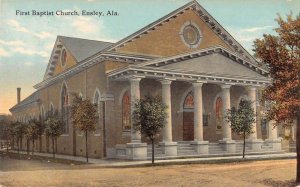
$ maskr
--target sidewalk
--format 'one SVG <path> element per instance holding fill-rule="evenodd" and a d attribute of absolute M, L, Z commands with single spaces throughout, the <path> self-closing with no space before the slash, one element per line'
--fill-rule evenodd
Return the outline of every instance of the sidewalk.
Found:
<path fill-rule="evenodd" d="M 182 164 L 195 163 L 218 162 L 224 162 L 243 161 L 242 156 L 228 156 L 226 157 L 217 157 L 195 158 L 174 159 L 162 160 L 155 160 L 156 165 L 157 164 Z M 122 160 L 114 159 L 99 159 L 89 158 L 89 163 L 93 165 L 90 166 L 107 167 L 129 167 L 149 165 L 151 162 L 151 160 L 141 161 Z M 256 160 L 279 159 L 295 159 L 296 157 L 296 153 L 281 153 L 279 154 L 275 154 L 253 155 L 247 155 L 245 156 L 246 160 Z M 86 157 L 74 156 L 57 154 L 56 153 L 55 158 L 82 162 L 86 162 Z M 42 156 L 52 158 L 52 154 L 46 153 L 39 153 L 37 152 L 33 154 L 36 156 Z M 26 154 L 28 153 L 24 151 L 20 151 L 20 154 Z M 17 153 L 17 151 L 11 151 L 9 152 Z M 7 151 L 3 149 L 1 150 L 0 148 L 0 151 Z"/>

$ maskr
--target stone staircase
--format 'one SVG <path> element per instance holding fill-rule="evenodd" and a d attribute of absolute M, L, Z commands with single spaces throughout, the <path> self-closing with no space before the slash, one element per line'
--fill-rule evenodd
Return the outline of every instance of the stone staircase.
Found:
<path fill-rule="evenodd" d="M 163 158 L 165 157 L 165 153 L 164 155 L 162 148 L 158 145 L 154 145 L 154 157 L 157 158 Z M 147 149 L 147 158 L 150 159 L 151 159 L 152 155 L 152 145 L 150 144 L 148 144 Z"/>
<path fill-rule="evenodd" d="M 243 142 L 237 142 L 236 147 L 236 153 L 242 153 L 243 151 Z M 245 148 L 245 152 L 248 153 L 246 152 L 251 152 L 251 149 L 246 143 Z"/>
<path fill-rule="evenodd" d="M 289 152 L 296 152 L 296 142 L 292 141 L 294 142 L 290 142 L 289 145 Z"/>
<path fill-rule="evenodd" d="M 197 155 L 197 153 L 195 149 L 189 142 L 179 141 L 178 144 L 177 150 L 178 156 L 192 156 Z"/>
<path fill-rule="evenodd" d="M 272 151 L 273 148 L 274 147 L 266 142 L 263 142 L 262 146 L 262 150 L 267 151 Z"/>
<path fill-rule="evenodd" d="M 208 151 L 210 155 L 225 154 L 226 152 L 224 148 L 221 144 L 217 143 L 211 143 L 210 142 Z"/>

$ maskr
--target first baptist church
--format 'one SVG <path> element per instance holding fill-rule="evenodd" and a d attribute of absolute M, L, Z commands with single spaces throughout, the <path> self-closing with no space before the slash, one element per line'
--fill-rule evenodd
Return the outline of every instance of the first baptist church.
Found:
<path fill-rule="evenodd" d="M 259 103 L 260 91 L 271 82 L 267 68 L 260 65 L 197 1 L 192 1 L 121 40 L 115 43 L 59 36 L 57 38 L 43 80 L 34 86 L 36 91 L 10 109 L 15 120 L 26 122 L 31 118 L 37 118 L 46 119 L 46 113 L 58 110 L 64 123 L 62 127 L 63 134 L 57 139 L 57 152 L 61 154 L 76 155 L 85 155 L 85 139 L 82 133 L 75 129 L 70 118 L 70 107 L 72 103 L 72 93 L 77 93 L 84 98 L 88 98 L 98 106 L 98 118 L 96 131 L 89 134 L 89 155 L 96 158 L 109 157 L 109 158 L 146 159 L 150 152 L 147 145 L 147 139 L 143 137 L 132 129 L 131 113 L 133 109 L 132 101 L 142 98 L 146 95 L 161 96 L 163 102 L 168 106 L 166 124 L 156 145 L 156 156 L 162 158 L 171 157 L 221 155 L 233 155 L 241 153 L 242 145 L 239 136 L 231 131 L 231 126 L 224 118 L 224 112 L 232 107 L 237 106 L 241 99 L 250 99 L 257 115 L 256 121 L 253 125 L 253 132 L 247 140 L 246 151 L 251 152 L 275 152 L 281 150 L 281 145 L 276 128 L 272 128 L 272 124 L 262 126 L 264 105 Z M 35 145 L 37 151 L 47 152 L 52 150 L 50 141 L 45 135 Z"/>

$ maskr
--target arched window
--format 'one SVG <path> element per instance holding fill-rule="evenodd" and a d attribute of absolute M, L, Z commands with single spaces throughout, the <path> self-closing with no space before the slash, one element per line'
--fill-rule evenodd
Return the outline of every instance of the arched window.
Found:
<path fill-rule="evenodd" d="M 64 84 L 62 89 L 61 96 L 61 111 L 62 119 L 63 123 L 62 132 L 66 134 L 68 133 L 68 127 L 69 111 L 69 100 L 67 88 L 65 84 Z"/>
<path fill-rule="evenodd" d="M 126 91 L 123 96 L 122 101 L 122 116 L 123 130 L 129 130 L 131 129 L 130 118 L 130 111 L 131 113 L 130 106 L 131 108 L 130 99 L 129 91 Z"/>
<path fill-rule="evenodd" d="M 45 118 L 45 112 L 43 104 L 41 107 L 40 116 L 40 121 L 43 122 L 44 122 Z"/>
<path fill-rule="evenodd" d="M 215 106 L 216 118 L 217 120 L 221 120 L 222 116 L 222 110 L 223 102 L 221 97 L 218 97 L 216 100 Z"/>
<path fill-rule="evenodd" d="M 186 97 L 184 101 L 184 106 L 183 104 L 184 109 L 193 109 L 194 107 L 194 97 L 192 92 L 189 92 Z"/>
<path fill-rule="evenodd" d="M 65 66 L 67 59 L 67 53 L 65 49 L 63 49 L 61 53 L 61 65 L 64 66 Z"/>
<path fill-rule="evenodd" d="M 52 103 L 50 104 L 49 115 L 53 115 L 54 113 L 54 108 Z"/>
<path fill-rule="evenodd" d="M 100 118 L 99 120 L 100 114 L 100 108 L 99 103 L 100 105 L 99 101 L 100 103 L 100 96 L 99 91 L 96 91 L 94 96 L 94 100 L 93 102 L 97 107 L 97 109 L 96 118 L 97 116 L 96 120 L 97 118 L 96 123 L 96 129 L 95 133 L 98 134 L 100 133 Z"/>

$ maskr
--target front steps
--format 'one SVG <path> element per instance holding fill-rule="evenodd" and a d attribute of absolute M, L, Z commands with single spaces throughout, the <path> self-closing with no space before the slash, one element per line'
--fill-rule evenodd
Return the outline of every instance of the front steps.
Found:
<path fill-rule="evenodd" d="M 180 158 L 188 158 L 205 157 L 228 156 L 235 156 L 242 155 L 243 149 L 243 142 L 241 141 L 235 141 L 235 151 L 233 152 L 227 152 L 226 149 L 225 145 L 220 143 L 209 143 L 208 146 L 208 154 L 201 154 L 197 153 L 195 146 L 193 146 L 193 142 L 185 141 L 178 141 L 177 144 L 177 155 L 173 156 L 168 156 L 164 153 L 163 146 L 159 144 L 155 144 L 154 149 L 154 153 L 155 159 L 161 160 L 165 159 Z M 261 154 L 280 153 L 283 151 L 274 148 L 272 144 L 266 141 L 264 141 L 259 148 L 259 150 L 252 150 L 251 148 L 251 144 L 246 142 L 245 150 L 245 154 Z M 118 145 L 116 148 L 116 156 L 113 158 L 124 159 L 129 159 L 127 155 L 126 146 L 122 145 Z M 152 156 L 152 145 L 148 143 L 147 148 L 147 159 L 150 160 Z"/>

